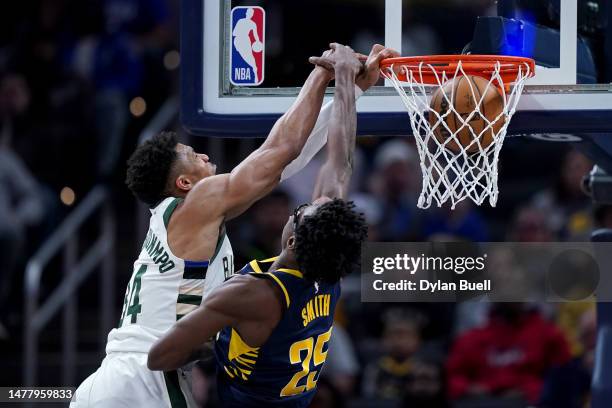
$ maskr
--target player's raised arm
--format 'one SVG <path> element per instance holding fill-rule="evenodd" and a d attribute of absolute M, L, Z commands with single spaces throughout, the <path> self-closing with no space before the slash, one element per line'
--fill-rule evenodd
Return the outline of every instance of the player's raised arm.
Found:
<path fill-rule="evenodd" d="M 208 217 L 217 215 L 227 219 L 232 218 L 243 212 L 254 202 L 265 195 L 277 185 L 284 167 L 298 156 L 313 128 L 321 107 L 325 90 L 333 75 L 323 67 L 316 67 L 309 76 L 292 106 L 275 124 L 263 144 L 228 174 L 207 178 L 193 188 L 186 200 L 185 205 L 202 210 Z"/>
<path fill-rule="evenodd" d="M 319 173 L 313 194 L 313 200 L 323 196 L 334 198 L 344 198 L 347 192 L 352 170 L 356 131 L 356 111 L 354 93 L 355 77 L 360 71 L 362 66 L 351 48 L 344 46 L 334 46 L 334 52 L 342 57 L 341 61 L 335 62 L 330 68 L 334 68 L 335 76 L 335 91 L 328 131 L 327 150 L 327 158 Z M 312 62 L 327 64 L 326 58 L 323 57 Z"/>
<path fill-rule="evenodd" d="M 147 364 L 149 369 L 167 371 L 176 369 L 197 358 L 198 352 L 205 344 L 209 340 L 224 327 L 231 326 L 240 331 L 241 327 L 251 325 L 249 333 L 255 332 L 255 336 L 244 339 L 252 346 L 256 347 L 267 338 L 282 316 L 283 305 L 279 290 L 267 280 L 247 275 L 234 277 L 212 292 L 200 307 L 177 322 L 161 339 L 157 341 L 149 351 Z"/>
<path fill-rule="evenodd" d="M 350 47 L 340 46 L 335 47 L 335 53 L 340 53 L 344 57 L 341 63 L 327 60 L 326 56 L 310 60 L 314 63 L 324 65 L 327 69 L 334 68 L 336 85 L 334 99 L 328 132 L 327 145 L 327 158 L 319 172 L 313 193 L 313 200 L 323 196 L 334 198 L 346 198 L 352 172 L 356 133 L 355 82 L 363 89 L 367 89 L 375 83 L 379 76 L 379 64 L 382 59 L 398 55 L 397 52 L 377 44 L 372 49 L 362 70 L 361 64 Z"/>

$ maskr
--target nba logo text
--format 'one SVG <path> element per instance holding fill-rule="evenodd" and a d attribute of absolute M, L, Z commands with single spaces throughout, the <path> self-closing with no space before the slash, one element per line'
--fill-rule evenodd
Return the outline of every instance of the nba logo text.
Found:
<path fill-rule="evenodd" d="M 254 6 L 252 7 L 236 7 L 232 9 L 231 16 L 231 42 L 230 65 L 230 81 L 233 85 L 240 86 L 253 86 L 260 85 L 264 80 L 265 28 L 265 13 L 263 8 Z"/>

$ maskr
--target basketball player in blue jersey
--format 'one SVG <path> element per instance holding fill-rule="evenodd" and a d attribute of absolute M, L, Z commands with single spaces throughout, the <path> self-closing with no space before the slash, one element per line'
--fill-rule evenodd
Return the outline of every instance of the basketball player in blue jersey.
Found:
<path fill-rule="evenodd" d="M 218 388 L 223 407 L 307 407 L 314 395 L 317 381 L 325 359 L 332 330 L 334 309 L 340 294 L 340 279 L 358 266 L 361 244 L 366 237 L 367 229 L 363 216 L 355 212 L 353 204 L 345 201 L 352 168 L 352 157 L 355 143 L 356 119 L 354 89 L 355 77 L 363 67 L 349 47 L 333 44 L 332 50 L 311 61 L 334 70 L 336 85 L 327 144 L 328 157 L 319 174 L 311 204 L 299 206 L 289 218 L 282 234 L 282 252 L 278 257 L 264 261 L 252 261 L 235 276 L 212 292 L 199 308 L 174 325 L 149 351 L 148 367 L 153 370 L 173 370 L 196 358 L 203 345 L 216 334 L 215 352 L 218 368 Z M 382 59 L 395 54 L 380 46 L 365 64 L 377 64 Z"/>
<path fill-rule="evenodd" d="M 206 154 L 197 153 L 189 146 L 178 143 L 175 133 L 164 133 L 157 135 L 136 150 L 128 162 L 127 184 L 136 197 L 151 207 L 150 225 L 127 288 L 119 325 L 109 333 L 106 349 L 107 354 L 100 368 L 83 382 L 76 391 L 71 407 L 161 407 L 193 405 L 187 371 L 153 372 L 147 368 L 147 351 L 176 322 L 195 310 L 217 285 L 221 285 L 233 272 L 232 248 L 223 227 L 226 220 L 236 217 L 277 185 L 286 166 L 299 155 L 308 138 L 327 131 L 327 123 L 321 123 L 321 117 L 329 118 L 321 108 L 325 90 L 334 74 L 328 69 L 317 65 L 307 79 L 296 100 L 286 113 L 279 119 L 262 145 L 229 173 L 217 175 L 215 166 Z M 364 90 L 373 84 L 371 76 L 363 75 L 357 80 Z"/>

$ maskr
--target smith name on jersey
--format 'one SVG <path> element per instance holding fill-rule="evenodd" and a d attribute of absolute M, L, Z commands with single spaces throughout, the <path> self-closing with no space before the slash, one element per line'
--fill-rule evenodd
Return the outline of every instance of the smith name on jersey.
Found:
<path fill-rule="evenodd" d="M 256 277 L 269 280 L 279 287 L 283 295 L 285 309 L 282 318 L 265 343 L 259 347 L 252 347 L 244 342 L 237 331 L 231 327 L 226 327 L 218 334 L 215 346 L 215 352 L 218 369 L 218 380 L 219 394 L 224 407 L 259 407 L 263 406 L 286 407 L 308 407 L 314 395 L 316 384 L 327 355 L 329 341 L 331 336 L 335 306 L 340 295 L 340 284 L 315 283 L 305 279 L 300 271 L 282 268 L 272 271 L 266 270 L 276 258 L 262 261 L 251 261 L 238 274 L 250 274 Z"/>
<path fill-rule="evenodd" d="M 138 258 L 134 264 L 134 270 L 126 291 L 122 312 L 118 327 L 108 334 L 107 352 L 133 352 L 146 353 L 153 343 L 179 319 L 186 314 L 196 309 L 211 290 L 233 274 L 233 257 L 232 248 L 223 228 L 220 232 L 214 256 L 208 261 L 193 262 L 176 257 L 172 252 L 167 241 L 167 227 L 172 213 L 183 199 L 170 197 L 151 210 L 150 226 Z"/>

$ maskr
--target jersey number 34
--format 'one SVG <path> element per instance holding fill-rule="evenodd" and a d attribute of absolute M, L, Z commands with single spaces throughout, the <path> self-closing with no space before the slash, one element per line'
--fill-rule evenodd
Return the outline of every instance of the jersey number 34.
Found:
<path fill-rule="evenodd" d="M 118 327 L 122 327 L 124 321 L 127 316 L 131 317 L 130 323 L 136 323 L 138 314 L 141 313 L 142 308 L 139 296 L 141 288 L 141 281 L 142 275 L 147 271 L 147 265 L 142 265 L 135 274 L 132 281 L 128 283 L 121 318 Z"/>

